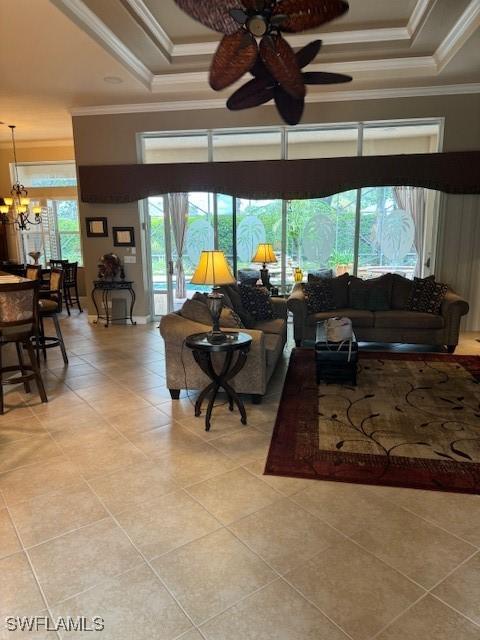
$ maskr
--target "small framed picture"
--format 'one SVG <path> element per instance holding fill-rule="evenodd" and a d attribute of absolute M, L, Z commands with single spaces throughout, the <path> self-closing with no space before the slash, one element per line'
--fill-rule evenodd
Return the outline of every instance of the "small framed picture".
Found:
<path fill-rule="evenodd" d="M 135 242 L 134 227 L 112 227 L 113 238 L 113 242 L 114 246 L 119 247 L 135 247 Z"/>
<path fill-rule="evenodd" d="M 107 217 L 86 217 L 86 227 L 87 237 L 108 237 L 108 232 Z"/>

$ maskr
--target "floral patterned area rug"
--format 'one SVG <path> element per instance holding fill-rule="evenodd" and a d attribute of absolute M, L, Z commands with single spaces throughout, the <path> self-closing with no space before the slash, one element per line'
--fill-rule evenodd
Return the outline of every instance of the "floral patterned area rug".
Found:
<path fill-rule="evenodd" d="M 473 493 L 480 493 L 480 357 L 444 354 L 377 352 L 360 352 L 357 386 L 316 384 L 314 350 L 296 348 L 292 353 L 265 469 L 266 474 L 327 480 Z"/>

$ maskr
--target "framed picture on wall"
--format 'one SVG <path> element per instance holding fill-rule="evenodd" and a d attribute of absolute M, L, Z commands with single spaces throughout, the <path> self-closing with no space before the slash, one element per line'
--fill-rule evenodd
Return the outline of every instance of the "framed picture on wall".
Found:
<path fill-rule="evenodd" d="M 135 242 L 134 227 L 112 227 L 113 238 L 113 242 L 114 246 L 119 247 L 135 247 Z"/>
<path fill-rule="evenodd" d="M 86 227 L 87 237 L 108 237 L 108 226 L 106 217 L 86 217 Z"/>

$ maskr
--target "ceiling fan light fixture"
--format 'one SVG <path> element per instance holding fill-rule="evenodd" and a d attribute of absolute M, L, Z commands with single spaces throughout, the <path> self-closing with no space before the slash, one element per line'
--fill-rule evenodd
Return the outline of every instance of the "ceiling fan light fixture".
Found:
<path fill-rule="evenodd" d="M 269 28 L 268 22 L 264 16 L 260 14 L 256 14 L 248 18 L 246 22 L 246 27 L 251 34 L 256 37 L 260 38 L 264 36 L 268 32 Z"/>

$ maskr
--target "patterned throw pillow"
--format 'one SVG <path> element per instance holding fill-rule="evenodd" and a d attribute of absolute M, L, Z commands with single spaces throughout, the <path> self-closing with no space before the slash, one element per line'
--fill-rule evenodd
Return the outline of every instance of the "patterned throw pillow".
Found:
<path fill-rule="evenodd" d="M 255 320 L 269 320 L 274 318 L 273 308 L 268 290 L 264 287 L 260 287 L 241 284 L 238 287 L 240 294 L 243 307 L 253 316 Z"/>
<path fill-rule="evenodd" d="M 303 288 L 308 314 L 312 314 L 332 310 L 335 308 L 333 300 L 332 289 L 330 281 L 327 279 L 312 283 L 303 284 Z"/>
<path fill-rule="evenodd" d="M 193 299 L 187 299 L 180 310 L 180 315 L 190 320 L 211 326 L 212 318 L 207 301 L 207 296 L 202 297 L 194 295 Z M 243 328 L 244 324 L 234 310 L 224 305 L 221 310 L 220 321 L 220 326 L 226 328 Z"/>
<path fill-rule="evenodd" d="M 407 305 L 408 310 L 434 314 L 439 314 L 442 302 L 447 292 L 448 288 L 446 284 L 435 282 L 434 276 L 430 276 L 424 279 L 415 277 L 411 293 Z"/>

